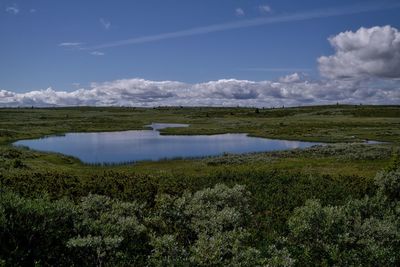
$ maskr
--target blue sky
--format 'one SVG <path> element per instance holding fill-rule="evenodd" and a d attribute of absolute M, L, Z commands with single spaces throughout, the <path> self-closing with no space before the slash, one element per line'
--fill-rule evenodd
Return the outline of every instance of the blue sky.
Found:
<path fill-rule="evenodd" d="M 192 84 L 223 79 L 231 79 L 255 81 L 278 80 L 282 77 L 296 72 L 313 79 L 320 79 L 317 61 L 318 57 L 331 55 L 335 52 L 327 38 L 348 31 L 356 32 L 359 28 L 390 25 L 394 28 L 400 28 L 400 3 L 396 1 L 317 0 L 313 1 L 263 0 L 246 1 L 208 0 L 197 1 L 179 0 L 163 1 L 159 0 L 133 1 L 125 0 L 107 1 L 0 0 L 0 89 L 16 93 L 22 93 L 49 88 L 70 92 L 80 88 L 89 88 L 93 82 L 101 83 L 123 79 L 141 78 L 150 81 L 176 81 Z"/>

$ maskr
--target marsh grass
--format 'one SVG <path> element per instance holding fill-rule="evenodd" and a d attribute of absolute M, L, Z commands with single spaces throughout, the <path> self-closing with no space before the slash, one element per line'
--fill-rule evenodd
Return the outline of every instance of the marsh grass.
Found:
<path fill-rule="evenodd" d="M 400 142 L 400 106 L 338 106 L 318 106 L 277 109 L 259 109 L 259 114 L 252 108 L 210 108 L 204 107 L 182 108 L 178 107 L 144 108 L 99 108 L 91 107 L 26 109 L 20 108 L 8 109 L 4 108 L 0 109 L 0 143 L 8 143 L 20 139 L 36 138 L 51 135 L 72 132 L 135 130 L 143 129 L 153 122 L 191 124 L 186 128 L 169 128 L 161 130 L 161 134 L 208 134 L 233 133 L 247 133 L 251 136 L 255 136 L 282 139 L 329 142 L 353 142 L 367 139 L 372 140 L 395 142 Z"/>

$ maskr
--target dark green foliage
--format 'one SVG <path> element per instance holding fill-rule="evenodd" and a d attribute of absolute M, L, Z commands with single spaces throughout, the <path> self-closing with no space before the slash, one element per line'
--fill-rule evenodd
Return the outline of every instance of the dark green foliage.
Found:
<path fill-rule="evenodd" d="M 12 167 L 18 169 L 20 169 L 26 167 L 26 165 L 19 159 L 14 159 L 12 163 Z"/>
<path fill-rule="evenodd" d="M 276 202 L 261 202 L 241 185 L 231 187 L 221 184 L 192 193 L 187 191 L 179 195 L 157 194 L 151 207 L 140 201 L 122 201 L 104 196 L 90 194 L 76 202 L 66 199 L 53 201 L 46 197 L 26 198 L 4 190 L 0 192 L 0 259 L 5 265 L 76 266 L 280 266 L 376 266 L 396 266 L 400 264 L 400 215 L 399 211 L 400 171 L 380 172 L 375 179 L 376 190 L 372 195 L 345 201 L 338 205 L 326 205 L 317 200 L 309 200 L 302 206 L 304 196 L 299 198 L 299 202 L 291 202 L 282 197 L 291 191 L 279 191 L 292 182 L 281 178 L 279 186 L 271 188 L 269 199 L 264 195 L 262 199 Z M 274 213 L 279 214 L 279 207 L 292 204 L 294 211 L 286 207 L 288 214 L 279 218 L 280 224 L 285 224 L 284 219 L 288 215 L 288 229 L 277 230 L 285 237 L 270 236 L 269 240 L 262 239 L 259 233 L 274 225 Z M 271 203 L 272 210 L 264 216 L 252 213 L 267 203 Z M 336 200 L 333 195 L 322 201 L 331 204 Z M 288 199 L 307 191 L 300 189 L 299 193 L 291 192 Z M 264 226 L 259 223 L 269 217 Z"/>
<path fill-rule="evenodd" d="M 378 196 L 385 198 L 388 202 L 393 203 L 400 201 L 400 169 L 384 172 L 379 172 L 375 178 L 375 184 L 378 188 Z"/>
<path fill-rule="evenodd" d="M 122 202 L 113 200 L 108 197 L 96 195 L 90 195 L 83 198 L 76 208 L 78 215 L 74 227 L 77 234 L 69 239 L 66 245 L 74 252 L 76 259 L 81 259 L 84 266 L 90 266 L 95 262 L 97 266 L 108 265 L 143 265 L 150 251 L 150 247 L 148 243 L 148 231 L 146 227 L 143 223 L 145 215 L 144 205 L 139 204 L 136 202 Z"/>
<path fill-rule="evenodd" d="M 373 197 L 365 197 L 359 200 L 352 200 L 341 206 L 322 206 L 318 200 L 310 200 L 306 202 L 305 206 L 295 209 L 293 216 L 288 221 L 290 231 L 288 245 L 301 266 L 400 266 L 400 214 L 399 209 L 400 205 L 398 192 L 400 191 L 400 171 L 393 171 L 378 174 L 375 180 L 378 191 Z"/>
<path fill-rule="evenodd" d="M 73 235 L 75 231 L 73 226 L 76 216 L 76 212 L 74 206 L 69 201 L 61 200 L 53 202 L 45 198 L 30 199 L 22 198 L 13 193 L 4 192 L 0 192 L 0 259 L 3 259 L 8 266 L 18 265 L 25 266 L 31 266 L 35 264 L 51 266 L 57 265 L 70 266 L 72 255 L 65 247 L 66 238 Z"/>
<path fill-rule="evenodd" d="M 193 194 L 187 193 L 180 197 L 172 197 L 168 195 L 162 195 L 156 200 L 155 216 L 151 219 L 151 223 L 156 230 L 153 235 L 154 250 L 149 261 L 156 266 L 257 266 L 266 260 L 261 258 L 260 252 L 249 245 L 251 234 L 248 230 L 251 214 L 249 208 L 249 193 L 241 186 L 228 187 L 224 185 L 216 185 L 215 187 L 202 190 Z"/>
<path fill-rule="evenodd" d="M 21 157 L 22 153 L 22 152 L 14 148 L 10 148 L 3 151 L 2 152 L 2 157 L 6 159 L 17 159 Z"/>
<path fill-rule="evenodd" d="M 98 195 L 89 195 L 77 203 L 65 199 L 52 202 L 49 198 L 23 198 L 14 193 L 1 192 L 0 211 L 0 258 L 7 265 L 34 266 L 32 265 L 47 266 L 174 266 L 251 266 L 261 265 L 265 261 L 258 250 L 251 246 L 249 227 L 249 193 L 241 186 L 230 187 L 218 185 L 213 188 L 208 188 L 192 194 L 188 192 L 181 197 L 162 195 L 158 197 L 154 209 L 149 209 L 135 201 L 125 202 Z"/>
<path fill-rule="evenodd" d="M 0 174 L 0 183 L 5 187 L 27 197 L 35 197 L 47 193 L 51 199 L 57 199 L 65 196 L 77 200 L 89 193 L 104 195 L 126 201 L 137 200 L 151 207 L 155 205 L 154 198 L 161 193 L 167 193 L 171 195 L 180 196 L 184 189 L 194 191 L 213 186 L 218 183 L 222 182 L 228 185 L 243 184 L 253 193 L 251 209 L 257 218 L 263 218 L 269 223 L 261 223 L 260 227 L 265 228 L 263 233 L 269 235 L 276 231 L 286 230 L 285 222 L 293 209 L 304 204 L 308 198 L 319 198 L 326 204 L 340 204 L 350 197 L 360 197 L 372 190 L 372 180 L 357 176 L 343 176 L 333 177 L 329 175 L 317 176 L 306 175 L 299 173 L 293 173 L 258 170 L 253 168 L 247 169 L 225 168 L 220 171 L 201 177 L 196 177 L 166 174 L 158 176 L 138 174 L 127 174 L 119 172 L 107 172 L 86 177 L 81 177 L 61 172 L 15 172 L 5 175 Z"/>
<path fill-rule="evenodd" d="M 393 149 L 392 154 L 392 156 L 389 164 L 387 168 L 385 169 L 388 171 L 394 171 L 400 169 L 400 161 L 399 150 L 397 149 Z"/>

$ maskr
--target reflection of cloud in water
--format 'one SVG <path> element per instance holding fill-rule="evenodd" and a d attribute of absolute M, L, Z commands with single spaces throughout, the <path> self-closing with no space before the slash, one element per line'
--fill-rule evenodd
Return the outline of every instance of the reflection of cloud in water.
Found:
<path fill-rule="evenodd" d="M 240 154 L 238 153 L 260 152 L 309 147 L 318 143 L 270 139 L 254 137 L 250 137 L 243 133 L 235 133 L 212 135 L 160 135 L 159 131 L 155 130 L 134 130 L 130 131 L 89 133 L 70 133 L 63 136 L 53 136 L 41 139 L 16 141 L 15 145 L 24 145 L 36 150 L 56 152 L 76 157 L 87 163 L 116 163 L 137 161 L 144 160 L 158 160 L 168 158 L 213 156 L 225 153 Z M 173 126 L 180 127 L 178 126 L 187 127 L 187 125 L 172 124 L 153 124 L 153 129 L 160 129 Z"/>
<path fill-rule="evenodd" d="M 155 130 L 159 130 L 167 128 L 174 128 L 187 127 L 190 125 L 188 124 L 170 123 L 153 123 L 149 125 L 146 126 L 153 128 L 151 129 Z"/>
<path fill-rule="evenodd" d="M 291 148 L 293 149 L 301 147 L 301 143 L 298 141 L 286 141 L 284 140 L 283 142 L 287 148 Z"/>

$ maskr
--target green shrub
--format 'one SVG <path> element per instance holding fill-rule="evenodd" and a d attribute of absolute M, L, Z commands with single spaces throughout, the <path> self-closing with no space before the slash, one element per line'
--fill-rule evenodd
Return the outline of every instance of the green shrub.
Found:
<path fill-rule="evenodd" d="M 162 194 L 155 201 L 156 205 L 151 209 L 145 205 L 135 201 L 126 202 L 104 196 L 90 194 L 76 203 L 66 199 L 53 201 L 45 197 L 31 199 L 21 197 L 14 193 L 1 191 L 0 208 L 0 258 L 7 265 L 29 266 L 33 265 L 46 266 L 174 266 L 261 266 L 266 260 L 256 248 L 251 244 L 252 236 L 249 230 L 251 214 L 249 210 L 249 192 L 242 186 L 229 187 L 219 184 L 214 187 L 192 193 L 186 192 L 180 197 Z"/>
<path fill-rule="evenodd" d="M 194 194 L 186 193 L 179 197 L 172 197 L 168 195 L 162 195 L 157 198 L 154 217 L 150 219 L 151 223 L 157 231 L 154 232 L 152 243 L 155 248 L 149 260 L 156 266 L 186 265 L 191 266 L 258 266 L 264 261 L 259 251 L 250 245 L 251 236 L 249 230 L 251 214 L 249 206 L 249 192 L 242 186 L 237 185 L 231 188 L 218 183 L 216 186 L 195 192 Z"/>
<path fill-rule="evenodd" d="M 30 199 L 22 198 L 15 194 L 4 192 L 0 192 L 0 221 L 0 238 L 1 242 L 0 247 L 0 257 L 5 261 L 6 265 L 16 265 L 25 266 L 30 265 L 34 262 L 40 265 L 56 265 L 67 266 L 71 264 L 71 255 L 69 251 L 65 249 L 65 243 L 74 232 L 74 222 L 77 215 L 74 207 L 71 202 L 64 200 L 60 200 L 53 202 L 46 198 Z"/>
<path fill-rule="evenodd" d="M 400 266 L 400 204 L 399 199 L 400 171 L 381 172 L 375 177 L 375 182 L 378 189 L 376 195 L 358 200 L 351 200 L 341 206 L 322 206 L 318 200 L 310 200 L 302 207 L 296 209 L 288 222 L 290 231 L 289 236 L 289 247 L 300 265 L 315 266 Z"/>

